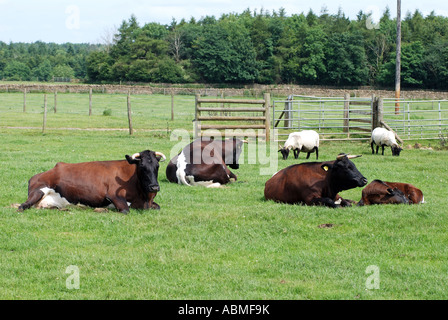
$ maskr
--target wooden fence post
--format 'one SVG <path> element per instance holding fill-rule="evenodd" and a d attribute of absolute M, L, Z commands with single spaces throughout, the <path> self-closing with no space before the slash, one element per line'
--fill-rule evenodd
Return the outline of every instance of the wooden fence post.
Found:
<path fill-rule="evenodd" d="M 201 95 L 197 94 L 195 96 L 195 111 L 194 128 L 194 136 L 195 140 L 198 136 L 199 132 L 199 117 L 200 113 L 198 109 L 200 106 L 199 100 Z"/>
<path fill-rule="evenodd" d="M 175 93 L 171 92 L 171 121 L 175 120 L 174 119 L 174 94 Z"/>
<path fill-rule="evenodd" d="M 54 113 L 58 112 L 57 111 L 57 91 L 55 91 L 54 94 Z"/>
<path fill-rule="evenodd" d="M 92 112 L 92 88 L 90 88 L 89 93 L 89 116 L 91 116 Z"/>
<path fill-rule="evenodd" d="M 381 123 L 383 122 L 383 98 L 381 97 L 378 98 L 377 116 L 377 127 L 381 127 Z"/>
<path fill-rule="evenodd" d="M 47 112 L 47 96 L 48 95 L 44 94 L 44 105 L 43 122 L 42 132 L 44 135 L 46 128 Z"/>
<path fill-rule="evenodd" d="M 377 127 L 379 122 L 378 119 L 378 98 L 377 98 L 373 96 L 372 98 L 371 107 L 371 129 L 372 131 Z"/>
<path fill-rule="evenodd" d="M 26 88 L 24 88 L 24 97 L 23 110 L 24 114 L 26 111 Z"/>
<path fill-rule="evenodd" d="M 292 104 L 293 96 L 291 95 L 287 97 L 287 102 L 285 102 L 284 119 L 284 127 L 289 128 L 287 129 L 291 128 L 292 122 L 291 117 L 292 119 Z"/>
<path fill-rule="evenodd" d="M 349 111 L 350 99 L 350 95 L 349 93 L 345 93 L 344 96 L 344 103 L 343 122 L 343 132 L 345 132 L 349 134 Z"/>
<path fill-rule="evenodd" d="M 383 126 L 382 125 L 383 119 L 383 98 L 373 96 L 372 99 L 372 128 L 371 126 L 372 132 L 375 128 Z"/>
<path fill-rule="evenodd" d="M 128 91 L 127 102 L 128 121 L 129 123 L 129 134 L 132 135 L 133 133 L 132 121 L 131 108 L 130 91 Z"/>
<path fill-rule="evenodd" d="M 269 141 L 270 141 L 270 95 L 269 93 L 265 93 L 264 95 L 264 99 L 265 103 L 264 102 L 265 114 L 265 126 L 266 142 Z"/>

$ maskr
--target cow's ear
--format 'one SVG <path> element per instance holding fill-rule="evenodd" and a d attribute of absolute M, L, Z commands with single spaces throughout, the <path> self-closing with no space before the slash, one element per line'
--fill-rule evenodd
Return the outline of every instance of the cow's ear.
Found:
<path fill-rule="evenodd" d="M 390 188 L 387 188 L 387 191 L 389 195 L 394 195 L 394 190 Z"/>
<path fill-rule="evenodd" d="M 129 164 L 137 164 L 139 160 L 135 159 L 134 159 L 130 156 L 129 155 L 125 155 L 126 159 L 127 160 Z"/>
<path fill-rule="evenodd" d="M 324 164 L 320 167 L 325 171 L 330 171 L 328 170 L 332 169 L 333 165 L 329 164 Z"/>

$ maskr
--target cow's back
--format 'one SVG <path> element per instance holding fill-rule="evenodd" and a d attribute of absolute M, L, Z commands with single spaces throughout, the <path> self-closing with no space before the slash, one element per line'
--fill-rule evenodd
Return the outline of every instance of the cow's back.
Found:
<path fill-rule="evenodd" d="M 325 188 L 325 171 L 321 169 L 322 163 L 311 162 L 293 165 L 281 170 L 272 176 L 266 183 L 264 193 L 266 199 L 290 204 L 301 203 L 309 203 L 313 198 L 322 196 L 322 192 Z"/>
<path fill-rule="evenodd" d="M 124 194 L 130 189 L 129 186 L 134 186 L 139 183 L 136 174 L 136 166 L 128 164 L 126 160 L 120 160 L 116 161 L 101 161 L 78 163 L 66 163 L 60 162 L 55 165 L 55 167 L 47 171 L 36 175 L 30 179 L 29 187 L 29 191 L 38 188 L 48 187 L 54 190 L 71 203 L 81 203 L 95 207 L 105 205 L 105 199 L 109 193 L 116 193 L 120 192 Z"/>

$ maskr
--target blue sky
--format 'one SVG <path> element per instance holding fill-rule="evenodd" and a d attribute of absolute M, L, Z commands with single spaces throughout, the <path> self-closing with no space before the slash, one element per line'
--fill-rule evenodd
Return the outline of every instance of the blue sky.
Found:
<path fill-rule="evenodd" d="M 396 16 L 396 0 L 390 1 L 377 0 L 373 1 L 360 1 L 346 0 L 332 1 L 268 0 L 245 1 L 227 0 L 173 0 L 155 1 L 133 0 L 38 0 L 0 0 L 0 41 L 8 42 L 33 42 L 38 41 L 62 43 L 66 42 L 81 43 L 103 43 L 105 37 L 109 34 L 125 20 L 134 14 L 141 25 L 150 22 L 169 24 L 174 17 L 178 22 L 183 18 L 188 21 L 191 17 L 198 19 L 207 15 L 213 15 L 217 17 L 224 13 L 240 13 L 247 9 L 260 11 L 262 9 L 272 11 L 284 7 L 288 16 L 295 13 L 308 12 L 310 8 L 318 15 L 325 6 L 330 14 L 335 14 L 340 7 L 344 13 L 351 18 L 355 18 L 360 9 L 366 12 L 372 11 L 374 19 L 380 16 L 386 7 L 390 8 L 392 16 Z M 434 10 L 438 15 L 448 16 L 448 0 L 426 1 L 402 0 L 402 15 L 404 16 L 408 11 L 413 12 L 418 8 L 425 16 Z"/>

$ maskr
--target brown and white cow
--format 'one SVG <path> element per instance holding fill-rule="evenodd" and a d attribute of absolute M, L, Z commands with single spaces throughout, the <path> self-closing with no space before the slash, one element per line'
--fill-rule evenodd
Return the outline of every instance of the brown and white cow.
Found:
<path fill-rule="evenodd" d="M 351 201 L 343 199 L 337 194 L 341 191 L 363 186 L 367 184 L 367 180 L 358 170 L 355 165 L 350 159 L 360 157 L 352 155 L 340 154 L 335 161 L 302 163 L 290 166 L 276 173 L 266 182 L 264 193 L 266 199 L 284 203 L 293 204 L 320 205 L 332 207 L 347 206 L 351 206 Z"/>
<path fill-rule="evenodd" d="M 238 160 L 242 150 L 243 141 L 235 138 L 227 140 L 216 140 L 208 138 L 198 138 L 187 146 L 176 156 L 171 159 L 166 169 L 166 174 L 168 181 L 189 186 L 195 186 L 199 185 L 209 187 L 219 187 L 224 184 L 237 180 L 236 175 L 231 172 L 228 167 L 235 169 L 239 168 Z"/>
<path fill-rule="evenodd" d="M 126 160 L 108 161 L 99 161 L 79 163 L 57 163 L 55 167 L 45 172 L 37 174 L 29 180 L 28 193 L 28 200 L 19 206 L 19 212 L 34 206 L 39 207 L 53 206 L 59 208 L 69 204 L 82 204 L 92 207 L 105 207 L 112 204 L 122 213 L 129 213 L 129 207 L 137 209 L 157 209 L 161 207 L 153 201 L 157 193 L 160 189 L 157 178 L 158 178 L 159 161 L 163 161 L 167 158 L 160 152 L 145 150 L 132 156 L 126 155 Z"/>

